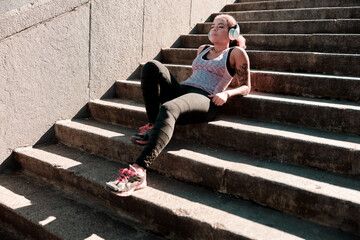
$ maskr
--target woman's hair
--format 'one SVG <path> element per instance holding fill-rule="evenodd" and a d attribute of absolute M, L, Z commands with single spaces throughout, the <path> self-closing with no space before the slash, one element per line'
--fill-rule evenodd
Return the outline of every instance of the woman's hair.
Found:
<path fill-rule="evenodd" d="M 237 21 L 231 15 L 225 14 L 220 14 L 215 17 L 215 19 L 218 18 L 222 18 L 226 20 L 227 24 L 229 29 L 232 28 L 236 27 Z M 241 34 L 237 39 L 233 40 L 230 40 L 230 42 L 229 47 L 238 46 L 244 49 L 246 49 L 246 40 Z"/>

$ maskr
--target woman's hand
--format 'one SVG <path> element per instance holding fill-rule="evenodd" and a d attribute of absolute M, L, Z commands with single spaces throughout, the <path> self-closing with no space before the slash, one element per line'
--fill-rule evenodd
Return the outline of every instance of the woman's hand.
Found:
<path fill-rule="evenodd" d="M 220 106 L 221 106 L 227 102 L 229 96 L 226 91 L 222 92 L 221 92 L 214 95 L 209 95 L 210 98 L 212 98 L 212 101 L 215 105 Z"/>

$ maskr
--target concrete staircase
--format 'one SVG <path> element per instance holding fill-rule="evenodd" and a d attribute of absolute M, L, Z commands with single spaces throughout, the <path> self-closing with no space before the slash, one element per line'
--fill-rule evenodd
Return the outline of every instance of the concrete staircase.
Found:
<path fill-rule="evenodd" d="M 58 121 L 55 126 L 58 143 L 45 146 L 20 148 L 14 152 L 16 160 L 21 166 L 21 171 L 14 174 L 0 176 L 1 220 L 23 235 L 37 239 L 129 239 L 335 239 L 357 239 L 360 235 L 360 77 L 360 27 L 360 3 L 356 0 L 335 0 L 313 1 L 309 0 L 257 1 L 249 0 L 225 6 L 224 10 L 236 17 L 247 42 L 251 65 L 252 93 L 245 97 L 235 97 L 230 100 L 217 120 L 209 123 L 177 127 L 173 139 L 148 172 L 148 188 L 137 192 L 129 198 L 121 198 L 104 188 L 104 183 L 117 177 L 117 169 L 132 163 L 142 148 L 131 143 L 130 138 L 147 120 L 142 100 L 139 79 L 116 81 L 116 98 L 89 101 L 90 118 Z M 198 46 L 208 42 L 207 35 L 211 22 L 199 23 L 191 34 L 181 36 L 179 47 L 162 49 L 161 60 L 181 82 L 191 74 L 191 64 Z"/>

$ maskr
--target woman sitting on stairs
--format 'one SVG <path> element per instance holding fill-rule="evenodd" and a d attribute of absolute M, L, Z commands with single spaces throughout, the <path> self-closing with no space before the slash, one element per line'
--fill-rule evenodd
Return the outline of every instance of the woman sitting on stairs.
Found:
<path fill-rule="evenodd" d="M 213 46 L 203 45 L 198 48 L 197 55 L 192 64 L 193 74 L 185 81 L 179 84 L 170 73 L 166 67 L 156 60 L 150 61 L 142 68 L 141 85 L 149 123 L 140 128 L 140 132 L 131 138 L 134 143 L 145 145 L 135 163 L 127 168 L 119 170 L 120 176 L 114 181 L 106 183 L 106 187 L 122 196 L 129 196 L 136 190 L 146 187 L 146 170 L 157 157 L 169 142 L 172 136 L 176 122 L 180 124 L 207 122 L 213 120 L 223 104 L 231 97 L 237 95 L 247 95 L 251 90 L 249 60 L 245 50 L 245 40 L 240 34 L 240 28 L 233 16 L 222 14 L 215 18 L 208 35 Z"/>

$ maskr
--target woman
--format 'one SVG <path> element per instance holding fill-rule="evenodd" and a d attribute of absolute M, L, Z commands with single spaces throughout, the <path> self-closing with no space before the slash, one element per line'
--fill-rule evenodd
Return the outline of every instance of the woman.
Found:
<path fill-rule="evenodd" d="M 202 45 L 198 48 L 197 55 L 192 65 L 193 73 L 187 80 L 180 84 L 174 78 L 160 62 L 153 60 L 143 66 L 141 84 L 149 123 L 140 128 L 140 132 L 131 138 L 134 143 L 145 145 L 143 151 L 137 159 L 135 164 L 131 165 L 127 168 L 119 170 L 120 175 L 116 180 L 105 184 L 108 188 L 116 192 L 121 196 L 130 196 L 134 190 L 140 189 L 146 186 L 146 170 L 170 141 L 176 123 L 183 124 L 206 122 L 213 120 L 222 105 L 226 103 L 229 98 L 236 95 L 247 95 L 250 91 L 250 75 L 249 60 L 245 50 L 245 40 L 240 34 L 240 29 L 233 17 L 222 14 L 215 18 L 209 33 L 209 38 L 213 46 Z"/>

